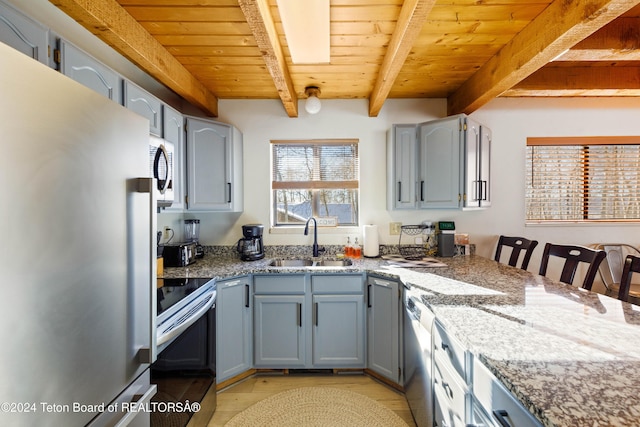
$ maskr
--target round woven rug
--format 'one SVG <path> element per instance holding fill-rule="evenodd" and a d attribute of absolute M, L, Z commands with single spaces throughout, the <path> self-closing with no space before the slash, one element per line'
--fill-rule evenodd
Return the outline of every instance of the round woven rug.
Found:
<path fill-rule="evenodd" d="M 267 398 L 255 404 L 233 417 L 226 425 L 230 427 L 241 426 L 316 426 L 320 427 L 335 426 L 354 426 L 407 427 L 406 423 L 392 411 L 375 401 L 367 397 L 351 391 L 326 387 L 305 387 L 282 392 Z"/>

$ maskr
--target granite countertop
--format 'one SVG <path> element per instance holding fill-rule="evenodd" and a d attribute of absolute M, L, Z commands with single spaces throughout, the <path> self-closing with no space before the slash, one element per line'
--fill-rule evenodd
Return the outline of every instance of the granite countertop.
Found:
<path fill-rule="evenodd" d="M 381 258 L 354 260 L 354 265 L 346 268 L 274 268 L 267 266 L 272 258 L 249 262 L 244 262 L 233 256 L 215 256 L 210 254 L 186 268 L 165 268 L 164 277 L 206 277 L 225 278 L 248 274 L 314 272 L 367 272 L 402 280 L 405 285 L 421 290 L 423 300 L 434 312 L 441 323 L 495 374 L 512 393 L 546 426 L 638 426 L 640 422 L 640 307 L 567 285 L 478 256 L 462 256 L 440 259 L 448 267 L 434 268 L 403 268 L 390 266 Z"/>

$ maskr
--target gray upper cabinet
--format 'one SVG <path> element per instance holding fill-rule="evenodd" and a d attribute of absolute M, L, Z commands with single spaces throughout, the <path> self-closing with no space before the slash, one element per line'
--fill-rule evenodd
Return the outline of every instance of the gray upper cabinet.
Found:
<path fill-rule="evenodd" d="M 400 309 L 401 305 L 400 286 L 398 282 L 375 277 L 367 277 L 367 293 L 368 297 L 367 308 L 367 344 L 368 348 L 367 353 L 368 359 L 367 364 L 368 368 L 398 384 L 401 382 L 402 373 L 401 359 L 402 361 L 400 325 Z"/>
<path fill-rule="evenodd" d="M 48 37 L 49 32 L 47 28 L 32 20 L 4 3 L 0 3 L 0 41 L 8 45 L 34 59 L 49 66 Z"/>
<path fill-rule="evenodd" d="M 168 211 L 182 211 L 185 209 L 186 185 L 186 175 L 185 171 L 186 165 L 186 151 L 184 119 L 183 114 L 164 104 L 163 109 L 163 130 L 164 140 L 172 143 L 174 147 L 173 160 L 173 181 L 171 184 L 173 189 L 174 199 L 172 205 L 164 209 Z"/>
<path fill-rule="evenodd" d="M 490 206 L 490 162 L 491 130 L 463 114 L 417 124 L 394 125 L 389 133 L 388 144 L 388 209 L 435 209 L 484 208 Z"/>
<path fill-rule="evenodd" d="M 419 208 L 458 208 L 462 197 L 460 192 L 461 172 L 460 130 L 461 126 L 459 118 L 451 118 L 425 123 L 418 125 L 419 153 L 419 169 L 418 194 Z"/>
<path fill-rule="evenodd" d="M 75 46 L 63 40 L 60 40 L 60 71 L 65 75 L 113 101 L 122 104 L 122 79 L 118 74 Z"/>
<path fill-rule="evenodd" d="M 412 209 L 416 208 L 416 181 L 417 159 L 416 126 L 413 124 L 405 125 L 393 125 L 392 129 L 388 132 L 387 145 L 388 169 L 387 197 L 388 197 L 387 203 L 390 210 L 395 209 Z"/>
<path fill-rule="evenodd" d="M 188 117 L 186 121 L 187 175 L 187 211 L 218 211 L 241 212 L 243 208 L 242 145 L 242 134 L 233 126 L 226 124 L 192 117 Z"/>
<path fill-rule="evenodd" d="M 150 124 L 150 134 L 163 138 L 162 137 L 163 126 L 162 121 L 162 102 L 157 98 L 138 86 L 130 82 L 125 80 L 123 86 L 124 90 L 123 97 L 124 101 L 123 105 L 127 108 L 148 119 Z"/>
<path fill-rule="evenodd" d="M 464 190 L 464 208 L 472 208 L 488 207 L 491 205 L 490 170 L 491 130 L 487 127 L 469 118 L 465 118 L 465 135 L 464 133 L 465 150 L 464 163 L 465 167 Z"/>

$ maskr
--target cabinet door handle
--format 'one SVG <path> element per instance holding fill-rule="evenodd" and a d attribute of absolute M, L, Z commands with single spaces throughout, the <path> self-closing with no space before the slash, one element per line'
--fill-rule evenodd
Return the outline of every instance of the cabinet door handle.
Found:
<path fill-rule="evenodd" d="M 481 190 L 482 188 L 481 195 L 481 200 L 488 200 L 488 190 L 487 185 L 488 187 L 488 181 L 484 180 L 482 181 L 481 182 Z"/>
<path fill-rule="evenodd" d="M 453 399 L 453 391 L 449 384 L 445 382 L 442 383 L 442 388 L 443 388 L 450 399 Z"/>
<path fill-rule="evenodd" d="M 232 201 L 232 185 L 231 183 L 227 183 L 228 189 L 228 203 L 231 203 Z"/>
<path fill-rule="evenodd" d="M 297 303 L 297 307 L 298 325 L 300 327 L 302 327 L 302 305 L 301 303 Z"/>
<path fill-rule="evenodd" d="M 398 182 L 398 202 L 401 202 L 402 198 L 401 200 L 401 182 Z"/>
<path fill-rule="evenodd" d="M 424 201 L 424 181 L 421 181 L 420 186 L 420 200 L 423 201 Z"/>
<path fill-rule="evenodd" d="M 249 308 L 250 306 L 250 292 L 249 285 L 247 284 L 245 284 L 245 307 Z"/>
<path fill-rule="evenodd" d="M 315 322 L 315 326 L 318 326 L 318 317 L 319 313 L 318 308 L 318 303 L 316 303 L 314 304 Z"/>
<path fill-rule="evenodd" d="M 445 352 L 451 356 L 452 354 L 451 350 L 449 345 L 444 342 L 442 342 L 441 347 Z"/>
<path fill-rule="evenodd" d="M 508 417 L 508 412 L 505 410 L 497 410 L 493 411 L 493 413 L 499 424 L 503 427 L 512 427 L 510 423 L 507 421 L 506 417 Z"/>
<path fill-rule="evenodd" d="M 370 308 L 372 307 L 371 302 L 371 291 L 372 285 L 370 284 L 368 284 L 367 289 L 367 307 Z"/>

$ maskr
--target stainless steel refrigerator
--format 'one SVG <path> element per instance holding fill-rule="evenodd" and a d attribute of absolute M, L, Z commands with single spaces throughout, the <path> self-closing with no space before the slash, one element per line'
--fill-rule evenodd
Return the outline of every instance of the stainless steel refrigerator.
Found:
<path fill-rule="evenodd" d="M 146 120 L 38 62 L 0 43 L 0 238 L 0 317 L 0 426 L 63 426 L 148 424 L 149 414 L 145 412 L 144 403 L 154 394 L 155 386 L 149 383 L 149 363 L 153 361 L 155 340 L 155 209 L 153 195 L 145 192 L 148 180 L 136 178 L 149 176 L 149 132 Z"/>

